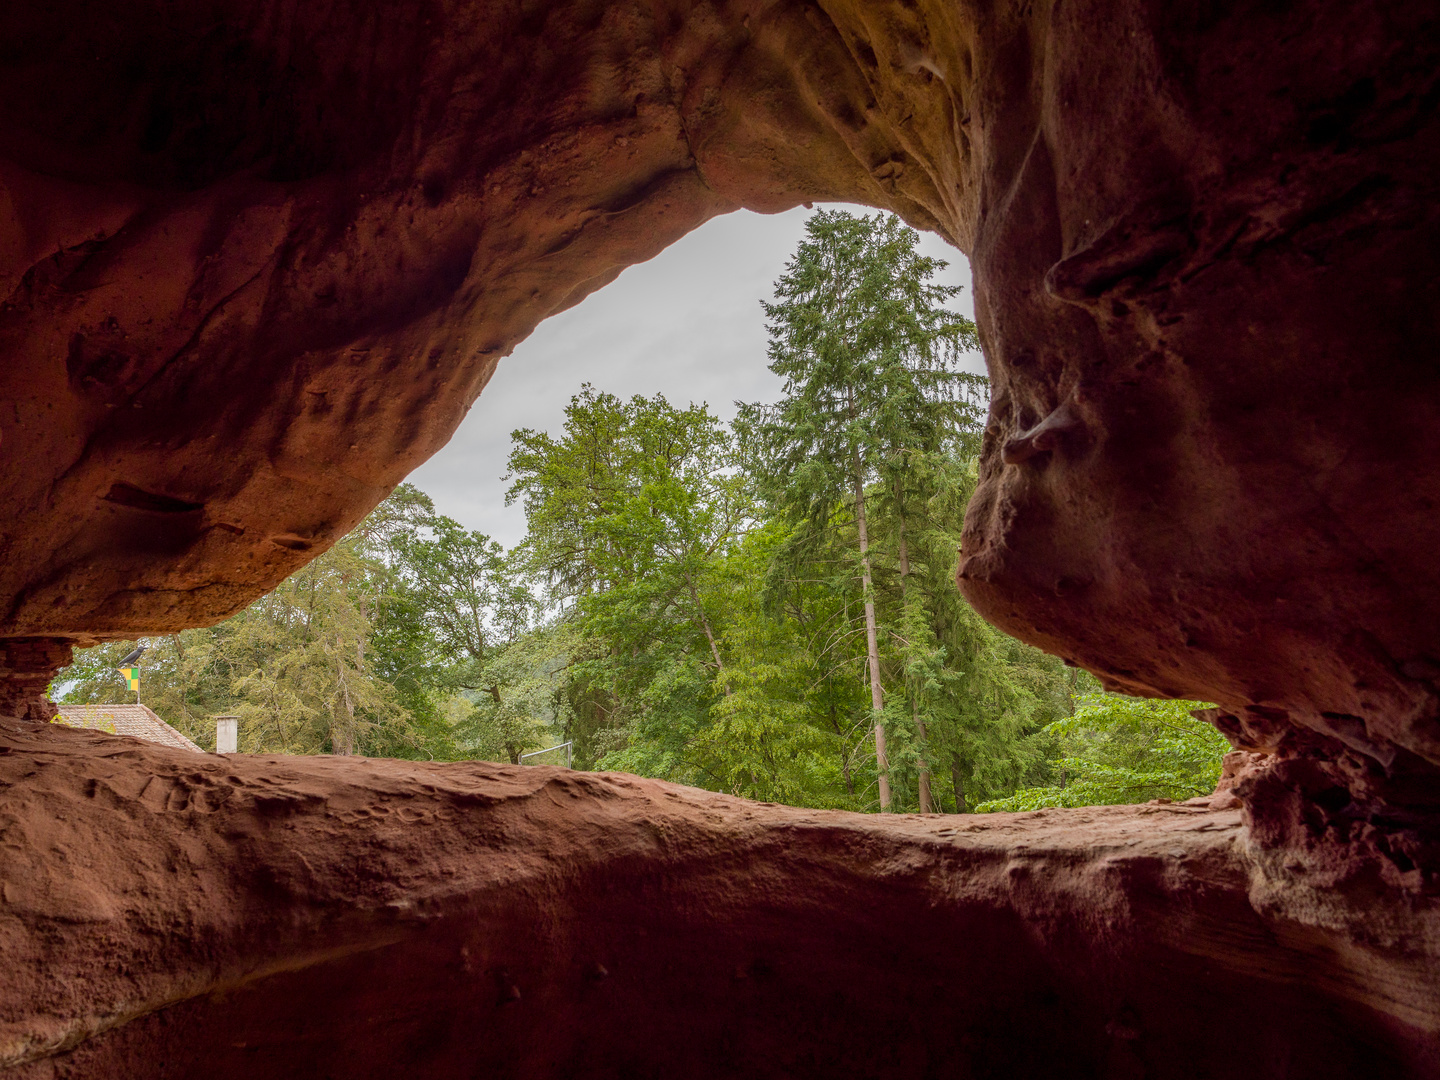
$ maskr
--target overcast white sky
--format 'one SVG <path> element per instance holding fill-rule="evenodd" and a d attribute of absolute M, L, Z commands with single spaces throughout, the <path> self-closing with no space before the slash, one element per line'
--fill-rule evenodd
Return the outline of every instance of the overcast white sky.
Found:
<path fill-rule="evenodd" d="M 585 381 L 620 397 L 661 393 L 676 406 L 705 400 L 722 419 L 734 418 L 734 400 L 771 401 L 779 397 L 780 382 L 767 368 L 765 322 L 759 300 L 772 298 L 772 286 L 799 243 L 809 211 L 800 208 L 772 217 L 741 211 L 712 220 L 648 262 L 627 269 L 619 279 L 575 308 L 547 320 L 505 360 L 448 445 L 409 476 L 409 480 L 432 497 L 438 511 L 511 547 L 523 538 L 526 524 L 521 507 L 503 505 L 510 431 L 525 427 L 561 433 L 565 406 Z M 951 263 L 940 280 L 965 287 L 954 306 L 973 319 L 969 261 L 937 236 L 922 233 L 921 251 Z M 973 357 L 973 370 L 984 373 L 983 360 Z"/>

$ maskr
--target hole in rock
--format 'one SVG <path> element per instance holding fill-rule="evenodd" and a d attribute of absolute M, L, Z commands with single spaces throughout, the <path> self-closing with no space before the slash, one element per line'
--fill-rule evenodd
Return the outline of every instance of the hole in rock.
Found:
<path fill-rule="evenodd" d="M 500 366 L 449 443 L 407 477 L 452 517 L 510 547 L 525 537 L 525 515 L 520 503 L 505 506 L 505 475 L 511 431 L 520 427 L 556 433 L 563 423 L 565 406 L 584 381 L 621 398 L 662 394 L 676 407 L 705 402 L 724 422 L 734 418 L 736 401 L 774 401 L 782 394 L 783 381 L 768 370 L 766 323 L 760 302 L 773 300 L 773 285 L 795 252 L 812 211 L 800 207 L 774 216 L 741 211 L 715 218 L 675 242 L 650 261 L 629 267 L 618 279 L 573 308 L 545 320 Z M 974 317 L 970 269 L 966 256 L 933 233 L 920 233 L 920 253 L 949 263 L 934 281 L 963 288 L 952 306 L 969 319 Z M 965 369 L 984 375 L 984 361 L 978 352 L 965 357 Z M 823 209 L 843 209 L 858 215 L 875 214 L 870 207 L 823 204 Z"/>
<path fill-rule="evenodd" d="M 133 509 L 160 514 L 186 514 L 198 512 L 203 509 L 203 504 L 189 501 L 158 493 L 148 491 L 128 483 L 120 482 L 114 484 L 103 498 L 105 501 Z"/>

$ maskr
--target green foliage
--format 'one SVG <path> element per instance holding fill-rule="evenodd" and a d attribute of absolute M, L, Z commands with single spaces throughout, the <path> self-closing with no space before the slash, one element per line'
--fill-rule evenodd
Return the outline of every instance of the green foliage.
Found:
<path fill-rule="evenodd" d="M 943 265 L 917 254 L 917 235 L 892 217 L 820 212 L 811 219 L 799 250 L 776 287 L 777 303 L 768 305 L 771 369 L 786 378 L 786 396 L 774 406 L 746 406 L 738 422 L 753 473 L 772 513 L 791 528 L 767 569 L 773 604 L 804 623 L 824 592 L 832 610 L 823 621 L 828 639 L 817 643 L 827 680 L 852 679 L 864 692 L 844 704 L 847 728 L 887 732 L 888 758 L 884 771 L 896 807 L 920 806 L 923 791 L 961 807 L 969 791 L 1007 792 L 1036 772 L 1041 757 L 1032 735 L 1064 705 L 1060 671 L 1055 662 L 998 634 L 980 620 L 953 588 L 956 552 L 984 418 L 984 378 L 958 369 L 961 352 L 976 345 L 975 326 L 943 306 L 959 291 L 929 281 Z M 879 679 L 878 696 L 866 686 Z M 872 714 L 862 721 L 867 697 Z"/>
<path fill-rule="evenodd" d="M 1137 803 L 1162 798 L 1178 801 L 1210 794 L 1220 777 L 1220 759 L 1231 747 L 1215 728 L 1190 716 L 1191 710 L 1208 708 L 1204 703 L 1180 700 L 1146 700 L 1113 695 L 1086 695 L 1073 715 L 1050 724 L 1046 730 L 1057 741 L 1060 756 L 1050 764 L 1055 780 L 1049 786 L 1025 788 L 1008 797 L 986 802 L 977 807 L 978 812 L 1031 810 L 1046 807 L 1072 807 L 1088 805 Z"/>
<path fill-rule="evenodd" d="M 657 612 L 656 598 L 674 593 L 693 599 L 706 561 L 729 545 L 752 513 L 746 482 L 735 473 L 736 458 L 733 437 L 704 404 L 677 410 L 660 395 L 623 402 L 586 384 L 567 406 L 564 434 L 558 438 L 526 429 L 513 432 L 508 501 L 522 500 L 529 526 L 525 547 L 530 569 L 546 578 L 556 599 L 566 600 L 621 590 L 659 571 L 667 577 L 649 601 L 640 600 L 643 610 Z"/>
<path fill-rule="evenodd" d="M 918 235 L 890 215 L 859 218 L 844 212 L 818 212 L 807 223 L 807 235 L 776 286 L 777 303 L 763 305 L 768 316 L 770 369 L 785 378 L 785 397 L 774 406 L 744 405 L 738 426 L 748 446 L 747 464 L 774 510 L 788 523 L 822 529 L 860 484 L 881 478 L 889 489 L 911 468 L 913 455 L 935 453 L 958 443 L 971 443 L 983 418 L 984 378 L 958 369 L 959 355 L 978 346 L 974 324 L 944 306 L 960 289 L 929 282 L 946 264 L 917 253 Z"/>
<path fill-rule="evenodd" d="M 454 738 L 464 756 L 520 764 L 520 755 L 557 743 L 573 724 L 573 711 L 567 693 L 568 669 L 577 648 L 575 628 L 563 621 L 536 627 L 501 648 L 492 649 L 478 674 L 481 691 L 466 693 L 452 700 L 450 714 L 454 723 Z"/>
<path fill-rule="evenodd" d="M 210 630 L 193 630 L 144 642 L 151 648 L 142 661 L 141 698 L 163 717 L 202 746 L 213 746 L 212 714 L 228 713 L 240 716 L 241 749 L 250 752 L 355 754 L 376 744 L 405 741 L 408 718 L 394 684 L 381 676 L 370 661 L 371 617 L 379 603 L 377 565 L 366 553 L 364 536 L 351 535 L 238 615 Z M 133 700 L 114 668 L 114 660 L 134 645 L 122 641 L 82 652 L 60 678 L 75 681 L 63 698 L 67 703 L 102 703 Z"/>
<path fill-rule="evenodd" d="M 145 640 L 141 699 L 201 745 L 213 747 L 215 714 L 239 714 L 244 752 L 347 753 L 442 759 L 476 757 L 505 762 L 569 739 L 576 767 L 620 769 L 768 801 L 851 810 L 878 810 L 887 785 L 892 808 L 966 811 L 1185 798 L 1212 790 L 1225 740 L 1186 715 L 1196 702 L 1145 702 L 1095 693 L 1090 680 L 984 623 L 953 586 L 963 515 L 975 485 L 986 381 L 959 368 L 961 353 L 976 346 L 974 326 L 947 308 L 957 290 L 931 282 L 941 264 L 918 255 L 915 234 L 892 217 L 818 212 L 767 306 L 771 367 L 787 381 L 780 402 L 745 406 L 731 428 L 702 405 L 674 406 L 661 396 L 623 400 L 585 385 L 570 402 L 560 434 L 514 431 L 508 498 L 524 503 L 529 535 L 512 551 L 440 514 L 425 493 L 403 484 L 347 537 L 244 611 L 214 627 Z M 83 650 L 57 681 L 68 703 L 133 701 L 115 667 L 133 641 Z M 875 731 L 885 732 L 889 759 L 880 766 Z"/>
<path fill-rule="evenodd" d="M 585 385 L 569 404 L 562 436 L 517 430 L 510 459 L 511 499 L 522 499 L 530 529 L 521 553 L 530 571 L 544 578 L 576 636 L 567 670 L 572 681 L 571 709 L 581 760 L 694 782 L 696 773 L 681 751 L 717 692 L 714 680 L 723 669 L 710 597 L 712 576 L 751 519 L 752 505 L 746 479 L 737 472 L 734 437 L 703 405 L 675 409 L 661 396 L 624 401 Z"/>
<path fill-rule="evenodd" d="M 524 677 L 498 665 L 502 652 L 533 625 L 538 609 L 533 596 L 497 544 L 436 513 L 429 497 L 403 484 L 347 537 L 241 613 L 214 627 L 144 641 L 150 648 L 142 662 L 142 700 L 203 747 L 214 746 L 213 715 L 240 716 L 240 749 L 244 752 L 370 754 L 405 757 L 452 758 L 482 752 L 499 754 L 517 740 L 484 736 L 486 711 L 464 697 L 465 690 L 484 686 L 493 697 Z M 114 668 L 133 642 L 117 642 L 77 653 L 76 662 L 57 677 L 67 703 L 133 701 Z M 512 727 L 518 705 L 500 713 Z"/>
<path fill-rule="evenodd" d="M 761 800 L 819 807 L 862 809 L 874 798 L 873 757 L 865 749 L 868 713 L 859 672 L 850 656 L 840 662 L 828 649 L 843 601 L 820 583 L 798 583 L 788 591 L 789 603 L 776 611 L 766 594 L 766 572 L 789 534 L 781 523 L 770 522 L 750 533 L 715 572 L 716 594 L 724 597 L 720 651 L 729 658 L 722 684 L 723 691 L 686 748 L 700 784 Z"/>

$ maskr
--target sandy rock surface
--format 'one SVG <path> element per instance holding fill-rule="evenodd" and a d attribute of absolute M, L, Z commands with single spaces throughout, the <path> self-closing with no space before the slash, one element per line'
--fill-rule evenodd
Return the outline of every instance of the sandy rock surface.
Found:
<path fill-rule="evenodd" d="M 1225 1076 L 1241 1039 L 1252 1076 L 1433 1076 L 1440 1052 L 1435 941 L 1400 939 L 1318 923 L 1310 910 L 1252 898 L 1264 876 L 1249 856 L 1240 812 L 1193 803 L 987 816 L 876 817 L 769 806 L 634 777 L 553 769 L 329 758 L 205 757 L 53 725 L 4 724 L 0 740 L 0 1061 L 15 1077 L 204 1077 L 1015 1076 L 1078 1075 L 1173 1077 Z"/>

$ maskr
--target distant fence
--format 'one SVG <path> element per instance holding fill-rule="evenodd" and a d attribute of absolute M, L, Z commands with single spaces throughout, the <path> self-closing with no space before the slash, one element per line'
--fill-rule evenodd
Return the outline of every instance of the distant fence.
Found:
<path fill-rule="evenodd" d="M 526 763 L 528 759 L 557 752 L 563 750 L 565 757 L 564 763 L 566 768 L 572 768 L 572 741 L 568 741 L 545 749 L 522 754 L 519 759 L 522 764 Z M 558 762 L 533 762 L 537 764 L 558 764 Z"/>

